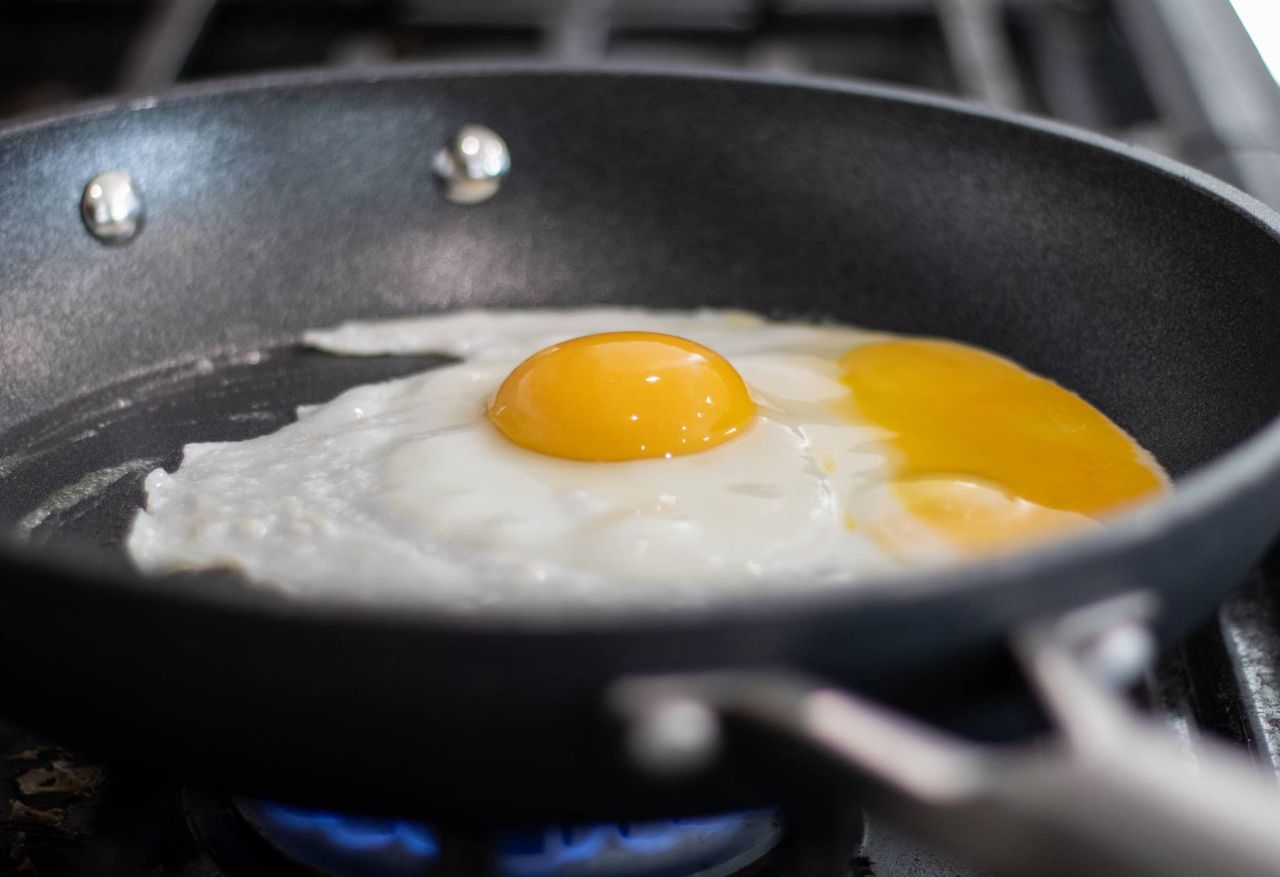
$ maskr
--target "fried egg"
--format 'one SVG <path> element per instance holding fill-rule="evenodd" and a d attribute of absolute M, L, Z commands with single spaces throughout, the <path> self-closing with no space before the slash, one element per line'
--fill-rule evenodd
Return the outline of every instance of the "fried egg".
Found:
<path fill-rule="evenodd" d="M 154 573 L 214 567 L 237 569 L 249 581 L 303 597 L 385 601 L 467 611 L 488 607 L 638 606 L 675 608 L 768 591 L 855 587 L 900 569 L 969 559 L 1032 541 L 1100 526 L 1110 512 L 1169 489 L 1164 471 L 1128 435 L 1078 396 L 1004 358 L 957 342 L 889 335 L 847 326 L 778 322 L 745 312 L 588 308 L 571 310 L 467 311 L 309 331 L 306 344 L 343 355 L 442 353 L 458 362 L 401 379 L 354 388 L 324 405 L 301 409 L 296 423 L 248 442 L 189 444 L 177 471 L 154 470 L 145 480 L 146 504 L 129 531 L 125 548 L 139 569 Z"/>

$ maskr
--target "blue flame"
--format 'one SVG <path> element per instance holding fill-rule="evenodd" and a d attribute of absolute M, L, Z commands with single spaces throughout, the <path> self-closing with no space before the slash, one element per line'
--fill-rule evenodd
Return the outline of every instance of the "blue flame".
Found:
<path fill-rule="evenodd" d="M 411 821 L 358 818 L 331 812 L 299 808 L 282 804 L 264 803 L 262 807 L 263 813 L 274 826 L 292 833 L 310 835 L 318 839 L 322 838 L 337 848 L 354 851 L 368 851 L 399 846 L 408 852 L 425 859 L 433 859 L 439 854 L 439 845 L 432 831 L 424 825 Z"/>
<path fill-rule="evenodd" d="M 510 833 L 504 837 L 500 850 L 502 873 L 518 877 L 541 877 L 555 874 L 566 866 L 591 859 L 603 851 L 608 841 L 608 826 L 595 826 L 583 829 L 553 829 L 542 832 Z"/>
<path fill-rule="evenodd" d="M 298 860 L 339 873 L 362 873 L 376 864 L 391 873 L 421 873 L 440 856 L 440 841 L 434 830 L 421 823 L 407 820 L 366 818 L 266 802 L 242 802 L 241 808 L 277 847 Z M 742 832 L 752 818 L 759 820 L 759 812 L 639 823 L 615 823 L 504 833 L 499 840 L 499 873 L 507 877 L 548 877 L 574 871 L 573 866 L 606 856 L 648 860 L 677 854 L 683 845 L 695 845 L 705 855 L 709 847 Z"/>

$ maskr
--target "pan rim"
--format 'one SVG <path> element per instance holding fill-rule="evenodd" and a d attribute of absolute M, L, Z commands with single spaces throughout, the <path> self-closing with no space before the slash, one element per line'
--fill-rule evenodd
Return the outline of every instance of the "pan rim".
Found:
<path fill-rule="evenodd" d="M 470 614 L 452 613 L 433 607 L 332 598 L 313 600 L 279 597 L 262 588 L 244 587 L 235 592 L 200 586 L 197 574 L 186 588 L 165 588 L 163 580 L 126 569 L 103 573 L 101 560 L 64 547 L 54 551 L 21 545 L 7 535 L 0 542 L 0 563 L 14 570 L 27 569 L 39 576 L 69 577 L 80 584 L 127 589 L 138 598 L 208 606 L 228 611 L 279 614 L 301 620 L 389 625 L 498 634 L 511 632 L 553 634 L 577 631 L 612 633 L 801 617 L 864 610 L 874 605 L 925 603 L 944 595 L 998 589 L 1029 580 L 1069 577 L 1073 569 L 1099 564 L 1153 543 L 1179 525 L 1214 513 L 1219 506 L 1280 470 L 1280 417 L 1274 418 L 1242 442 L 1179 478 L 1172 493 L 1120 512 L 1101 529 L 971 563 L 874 577 L 850 588 L 803 589 L 792 594 L 773 586 L 766 593 L 723 596 L 703 605 L 679 609 L 573 607 L 554 611 L 505 610 Z M 980 106 L 960 99 L 909 88 L 833 78 L 637 66 L 584 67 L 528 63 L 494 64 L 397 64 L 338 70 L 321 68 L 284 71 L 185 84 L 155 96 L 118 97 L 82 102 L 18 118 L 0 127 L 0 142 L 30 132 L 99 117 L 234 95 L 347 84 L 374 84 L 387 81 L 517 77 L 690 80 L 845 94 L 977 118 L 1073 141 L 1183 184 L 1232 211 L 1280 243 L 1280 213 L 1225 182 L 1169 157 L 1061 122 Z"/>

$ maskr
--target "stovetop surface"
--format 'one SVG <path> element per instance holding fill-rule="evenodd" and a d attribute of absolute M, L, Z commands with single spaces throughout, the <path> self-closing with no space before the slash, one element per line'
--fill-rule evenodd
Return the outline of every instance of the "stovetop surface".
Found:
<path fill-rule="evenodd" d="M 293 877 L 314 873 L 273 848 L 248 825 L 234 798 L 221 792 L 178 787 L 160 766 L 109 766 L 9 724 L 0 724 L 0 874 L 58 877 L 96 873 L 136 877 L 237 877 L 244 874 L 271 874 Z M 979 877 L 980 873 L 878 821 L 864 822 L 859 811 L 828 857 L 835 864 L 814 873 L 890 877 L 941 875 Z M 799 874 L 790 850 L 784 847 L 743 869 L 722 872 L 760 877 L 794 877 Z M 762 818 L 783 821 L 782 815 L 765 813 Z M 799 842 L 821 845 L 822 839 L 805 839 Z"/>
<path fill-rule="evenodd" d="M 346 66 L 402 60 L 539 60 L 588 64 L 705 65 L 709 67 L 858 78 L 909 85 L 1054 117 L 1175 155 L 1280 205 L 1280 94 L 1227 0 L 1140 3 L 1135 0 L 412 0 L 188 0 L 154 3 L 137 0 L 9 0 L 0 6 L 0 118 L 87 96 L 160 90 L 175 81 L 300 66 Z M 215 877 L 240 873 L 307 873 L 252 838 L 221 791 L 182 789 L 157 765 L 109 765 L 10 724 L 0 723 L 0 874 L 59 875 L 106 873 Z M 1278 566 L 1273 558 L 1215 618 L 1165 657 L 1145 688 L 1151 705 L 1185 741 L 1207 733 L 1238 742 L 1264 764 L 1280 770 L 1280 617 L 1274 608 Z M 873 820 L 862 827 L 862 840 L 842 840 L 825 873 L 857 875 L 977 875 L 975 871 Z M 777 856 L 742 874 L 798 873 Z M 0 675 L 21 671 L 20 660 L 0 655 Z M 786 829 L 809 844 L 802 819 Z M 211 848 L 242 843 L 250 852 Z M 219 831 L 240 840 L 209 841 Z"/>

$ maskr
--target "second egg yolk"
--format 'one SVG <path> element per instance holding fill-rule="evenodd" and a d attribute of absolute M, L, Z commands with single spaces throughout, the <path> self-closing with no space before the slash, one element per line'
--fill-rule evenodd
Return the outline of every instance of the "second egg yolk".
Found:
<path fill-rule="evenodd" d="M 566 459 L 600 462 L 669 457 L 708 450 L 740 434 L 755 414 L 755 406 L 741 377 L 725 359 L 702 345 L 675 336 L 645 332 L 620 332 L 586 336 L 559 343 L 536 353 L 513 370 L 496 393 L 489 410 L 490 419 L 508 440 L 526 449 Z"/>
<path fill-rule="evenodd" d="M 885 430 L 894 461 L 896 498 L 914 517 L 947 534 L 956 545 L 979 552 L 1046 533 L 1076 528 L 1081 515 L 1092 518 L 1167 489 L 1162 471 L 1125 432 L 1079 396 L 999 356 L 960 343 L 926 339 L 901 339 L 863 345 L 847 353 L 840 362 L 856 414 Z"/>

